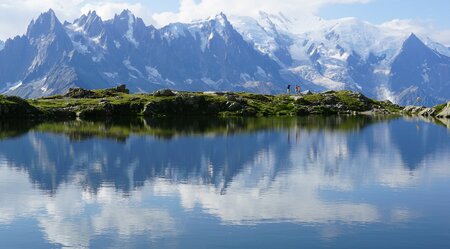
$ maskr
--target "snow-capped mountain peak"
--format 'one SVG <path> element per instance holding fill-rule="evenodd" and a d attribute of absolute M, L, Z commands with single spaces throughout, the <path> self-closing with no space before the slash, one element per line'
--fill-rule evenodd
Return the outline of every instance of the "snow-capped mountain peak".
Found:
<path fill-rule="evenodd" d="M 50 9 L 46 12 L 41 14 L 36 20 L 32 20 L 27 29 L 27 37 L 32 38 L 37 38 L 43 35 L 48 35 L 46 34 L 60 32 L 64 29 L 62 25 L 56 16 L 54 10 Z"/>
<path fill-rule="evenodd" d="M 125 10 L 110 20 L 102 20 L 94 10 L 81 16 L 72 23 L 61 24 L 52 9 L 31 22 L 25 36 L 9 39 L 0 54 L 0 90 L 4 93 L 30 97 L 35 97 L 64 92 L 70 87 L 101 88 L 126 83 L 132 91 L 139 92 L 168 87 L 184 90 L 228 90 L 270 92 L 282 92 L 287 83 L 299 82 L 304 89 L 319 91 L 329 89 L 347 89 L 360 91 L 371 97 L 388 98 L 406 104 L 418 96 L 425 98 L 427 106 L 449 98 L 450 88 L 450 49 L 429 38 L 411 34 L 403 29 L 397 29 L 391 25 L 375 25 L 356 18 L 345 18 L 333 20 L 324 20 L 312 15 L 287 16 L 282 13 L 272 13 L 260 12 L 256 17 L 230 16 L 220 13 L 209 18 L 188 23 L 173 23 L 161 28 L 146 26 L 141 18 L 137 17 L 129 10 Z"/>
<path fill-rule="evenodd" d="M 129 10 L 123 10 L 120 14 L 115 16 L 112 22 L 114 28 L 119 32 L 124 34 L 123 37 L 125 37 L 129 43 L 138 48 L 139 43 L 135 37 L 140 33 L 145 32 L 146 27 L 142 19 L 137 17 Z"/>
<path fill-rule="evenodd" d="M 86 34 L 87 36 L 92 37 L 99 36 L 102 31 L 103 22 L 100 16 L 97 15 L 96 11 L 88 11 L 90 12 L 86 15 L 82 15 L 80 18 L 76 19 L 72 25 L 74 30 L 82 32 Z"/>
<path fill-rule="evenodd" d="M 172 40 L 189 35 L 194 39 L 200 42 L 201 46 L 201 50 L 204 51 L 209 45 L 211 41 L 216 37 L 220 37 L 227 41 L 230 35 L 230 31 L 234 30 L 230 22 L 227 17 L 224 13 L 220 13 L 216 15 L 205 20 L 198 20 L 191 23 L 184 24 L 182 23 L 176 23 L 170 24 L 162 28 L 163 33 L 163 37 L 170 43 Z"/>

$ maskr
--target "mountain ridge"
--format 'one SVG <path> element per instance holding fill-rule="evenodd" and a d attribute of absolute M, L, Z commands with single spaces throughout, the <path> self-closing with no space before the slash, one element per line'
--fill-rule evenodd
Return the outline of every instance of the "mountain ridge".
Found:
<path fill-rule="evenodd" d="M 147 92 L 163 88 L 196 91 L 242 91 L 266 93 L 283 93 L 287 84 L 300 84 L 305 89 L 316 91 L 345 89 L 362 92 L 371 97 L 390 100 L 402 104 L 415 104 L 420 98 L 425 106 L 447 101 L 450 94 L 443 91 L 449 88 L 450 76 L 449 72 L 450 60 L 442 59 L 450 55 L 442 44 L 414 35 L 423 46 L 417 46 L 410 54 L 435 52 L 436 56 L 420 57 L 409 55 L 410 60 L 399 60 L 405 54 L 403 45 L 411 35 L 402 34 L 353 18 L 334 20 L 319 20 L 318 28 L 302 33 L 293 33 L 296 22 L 281 14 L 277 15 L 260 12 L 260 18 L 227 16 L 223 13 L 207 19 L 190 23 L 172 23 L 160 28 L 145 25 L 144 21 L 126 9 L 109 20 L 103 20 L 92 10 L 71 22 L 60 23 L 54 11 L 50 9 L 31 22 L 25 35 L 7 40 L 2 50 L 0 46 L 0 93 L 32 98 L 52 95 L 65 92 L 70 88 L 79 87 L 90 89 L 107 88 L 126 83 L 133 92 Z M 436 69 L 428 77 L 420 77 L 422 81 L 409 85 L 404 82 L 411 82 L 410 75 L 424 75 L 417 66 L 431 60 L 430 65 Z M 405 65 L 413 60 L 416 67 L 411 71 Z"/>

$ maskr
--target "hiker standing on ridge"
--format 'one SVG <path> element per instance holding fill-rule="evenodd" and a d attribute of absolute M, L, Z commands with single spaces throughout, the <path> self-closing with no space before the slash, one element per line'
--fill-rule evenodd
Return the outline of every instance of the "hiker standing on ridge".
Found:
<path fill-rule="evenodd" d="M 290 96 L 291 90 L 291 86 L 289 83 L 287 86 L 287 94 L 289 94 Z"/>

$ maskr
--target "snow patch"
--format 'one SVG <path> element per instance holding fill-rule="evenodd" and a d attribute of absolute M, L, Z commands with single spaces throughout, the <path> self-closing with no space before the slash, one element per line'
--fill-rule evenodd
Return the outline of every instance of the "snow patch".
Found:
<path fill-rule="evenodd" d="M 258 66 L 257 69 L 257 70 L 256 74 L 264 78 L 267 78 L 267 74 L 266 73 L 262 68 Z"/>
<path fill-rule="evenodd" d="M 119 42 L 115 40 L 114 41 L 115 46 L 118 50 L 121 46 L 120 42 Z"/>
<path fill-rule="evenodd" d="M 176 84 L 176 83 L 168 79 L 166 79 L 165 82 L 170 85 L 175 86 Z"/>
<path fill-rule="evenodd" d="M 250 75 L 245 73 L 241 73 L 240 75 L 240 79 L 245 82 L 247 82 L 251 80 L 252 78 Z"/>
<path fill-rule="evenodd" d="M 214 33 L 212 32 L 211 32 L 208 38 L 208 41 L 211 41 L 214 37 Z"/>
<path fill-rule="evenodd" d="M 118 77 L 118 73 L 116 72 L 112 73 L 108 72 L 104 72 L 104 75 L 111 79 L 114 79 Z"/>
<path fill-rule="evenodd" d="M 131 77 L 136 78 L 138 78 L 134 75 L 132 75 L 131 72 L 136 72 L 137 73 L 139 77 L 144 78 L 141 72 L 131 64 L 130 60 L 125 60 L 122 62 L 125 67 L 130 71 L 132 71 L 129 73 Z"/>
<path fill-rule="evenodd" d="M 91 58 L 93 62 L 98 62 L 102 61 L 103 57 L 103 55 L 97 55 L 99 56 L 94 56 Z"/>
<path fill-rule="evenodd" d="M 8 91 L 13 91 L 17 89 L 24 84 L 23 83 L 21 80 L 20 82 L 17 82 L 19 83 L 9 88 Z"/>
<path fill-rule="evenodd" d="M 200 38 L 201 50 L 204 51 L 211 40 L 217 35 L 222 36 L 220 37 L 225 37 L 226 31 L 226 22 L 225 18 L 222 13 L 213 18 L 210 18 L 206 21 L 202 20 L 203 21 L 195 21 L 186 26 L 185 26 L 189 32 L 195 39 Z M 171 25 L 173 30 L 176 25 Z"/>
<path fill-rule="evenodd" d="M 430 78 L 428 73 L 430 70 L 429 66 L 428 66 L 427 62 L 426 62 L 422 64 L 422 73 L 421 75 L 424 83 L 428 83 L 430 82 Z"/>
<path fill-rule="evenodd" d="M 429 83 L 430 82 L 430 78 L 428 74 L 429 73 L 424 73 L 421 75 L 424 83 Z"/>
<path fill-rule="evenodd" d="M 149 79 L 160 79 L 161 77 L 160 73 L 159 72 L 156 68 L 148 66 L 146 66 L 146 71 L 149 77 Z"/>
<path fill-rule="evenodd" d="M 309 66 L 305 65 L 290 69 L 290 71 L 298 75 L 302 78 L 311 82 L 313 82 L 317 85 L 321 86 L 327 89 L 334 90 L 340 90 L 345 89 L 346 85 L 347 84 L 343 82 L 339 82 L 318 73 L 313 69 Z"/>
<path fill-rule="evenodd" d="M 266 19 L 261 19 L 257 20 L 250 17 L 230 16 L 230 20 L 233 26 L 242 36 L 247 43 L 253 44 L 255 48 L 259 51 L 264 54 L 268 54 L 272 58 L 276 60 L 275 52 L 280 49 L 280 42 L 282 38 L 279 33 L 276 29 L 271 21 Z"/>
<path fill-rule="evenodd" d="M 101 45 L 102 34 L 96 37 L 92 38 L 92 40 L 94 43 L 99 45 L 100 43 Z"/>
<path fill-rule="evenodd" d="M 78 52 L 82 54 L 88 54 L 89 52 L 89 50 L 87 46 L 82 44 L 81 42 L 77 42 L 73 41 L 73 45 L 74 47 L 77 51 Z"/>
<path fill-rule="evenodd" d="M 209 78 L 202 78 L 201 80 L 206 84 L 212 87 L 216 87 L 216 82 Z"/>
<path fill-rule="evenodd" d="M 171 40 L 181 37 L 185 37 L 186 34 L 185 31 L 186 30 L 184 25 L 183 24 L 175 23 L 176 24 L 171 24 L 165 28 L 165 32 L 163 33 L 163 37 L 170 41 Z"/>
<path fill-rule="evenodd" d="M 391 70 L 389 69 L 384 69 L 376 68 L 378 69 L 374 69 L 373 73 L 376 74 L 380 74 L 385 76 L 389 76 L 391 72 Z"/>
<path fill-rule="evenodd" d="M 140 46 L 139 45 L 139 43 L 135 40 L 134 35 L 134 28 L 135 18 L 131 12 L 128 12 L 128 29 L 125 35 L 125 36 L 129 42 L 130 42 L 136 47 Z"/>
<path fill-rule="evenodd" d="M 448 57 L 450 57 L 450 49 L 443 45 L 432 40 L 428 37 L 419 37 L 424 43 L 426 45 L 433 50 L 437 52 L 442 55 L 444 55 Z"/>

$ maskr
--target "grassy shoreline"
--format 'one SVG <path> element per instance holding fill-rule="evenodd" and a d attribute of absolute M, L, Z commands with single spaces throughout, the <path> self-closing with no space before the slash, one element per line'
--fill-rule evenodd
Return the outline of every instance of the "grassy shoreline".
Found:
<path fill-rule="evenodd" d="M 0 118 L 9 117 L 55 119 L 94 118 L 101 117 L 143 117 L 198 116 L 216 117 L 237 116 L 249 117 L 264 116 L 293 116 L 347 114 L 353 115 L 358 114 L 393 114 L 400 113 L 404 108 L 387 101 L 377 101 L 369 98 L 359 93 L 348 91 L 329 91 L 321 93 L 313 93 L 305 95 L 269 95 L 245 93 L 183 92 L 174 92 L 170 90 L 161 90 L 151 94 L 129 94 L 127 89 L 121 88 L 94 90 L 72 89 L 65 95 L 59 95 L 37 99 L 25 100 L 18 97 L 8 96 L 0 96 Z"/>

